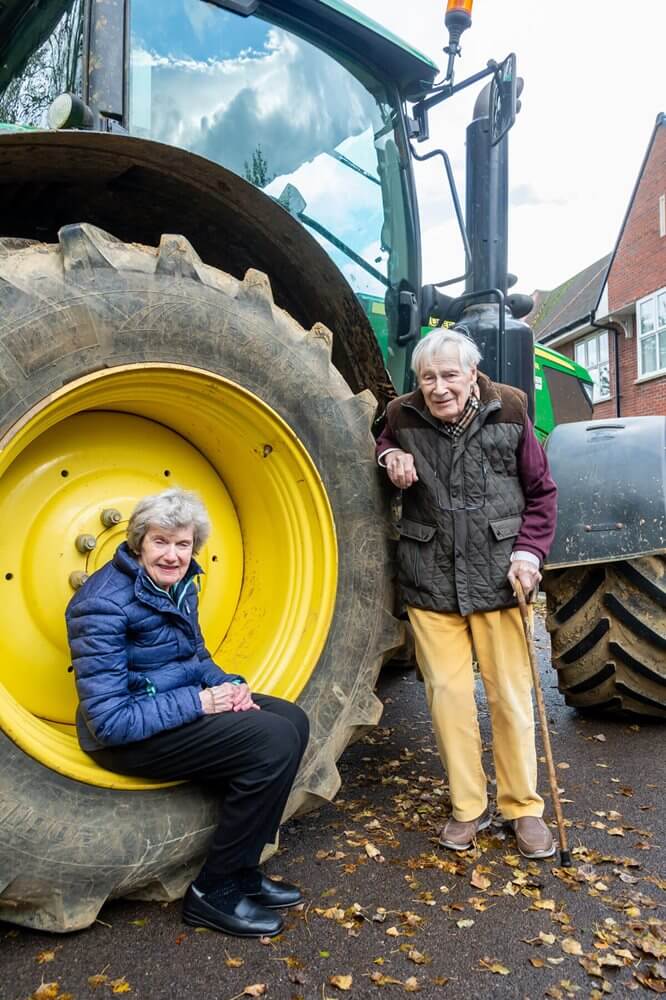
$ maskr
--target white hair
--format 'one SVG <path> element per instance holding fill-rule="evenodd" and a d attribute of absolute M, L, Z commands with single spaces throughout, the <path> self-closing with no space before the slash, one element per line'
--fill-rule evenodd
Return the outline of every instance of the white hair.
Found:
<path fill-rule="evenodd" d="M 432 362 L 434 357 L 445 353 L 452 348 L 457 351 L 462 371 L 467 372 L 480 363 L 481 359 L 480 351 L 474 341 L 458 329 L 454 328 L 437 328 L 422 338 L 417 345 L 412 355 L 411 367 L 418 378 L 423 368 Z"/>
<path fill-rule="evenodd" d="M 209 537 L 211 529 L 210 519 L 203 503 L 197 494 L 177 488 L 172 488 L 155 495 L 146 496 L 138 502 L 130 516 L 127 533 L 128 546 L 135 554 L 139 554 L 144 537 L 150 526 L 156 525 L 164 529 L 175 529 L 193 527 L 193 553 L 197 553 Z"/>

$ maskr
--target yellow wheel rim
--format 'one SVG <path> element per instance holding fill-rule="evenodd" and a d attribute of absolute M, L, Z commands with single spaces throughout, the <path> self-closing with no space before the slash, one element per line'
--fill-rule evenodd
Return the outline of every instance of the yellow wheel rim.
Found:
<path fill-rule="evenodd" d="M 155 782 L 123 777 L 99 768 L 78 747 L 73 724 L 77 701 L 63 618 L 78 573 L 91 573 L 107 562 L 125 536 L 126 520 L 139 497 L 176 485 L 199 492 L 214 523 L 210 540 L 197 558 L 203 567 L 200 619 L 208 647 L 221 668 L 244 675 L 254 689 L 294 700 L 312 675 L 326 639 L 334 609 L 337 574 L 337 550 L 334 522 L 324 485 L 304 446 L 281 417 L 255 395 L 221 376 L 176 364 L 124 366 L 78 379 L 34 408 L 0 440 L 0 521 L 5 527 L 0 543 L 0 633 L 4 647 L 0 670 L 0 726 L 24 751 L 48 767 L 77 780 L 104 787 L 135 789 L 155 787 Z M 108 511 L 120 512 L 119 524 L 109 520 Z M 92 550 L 81 542 L 93 538 Z"/>

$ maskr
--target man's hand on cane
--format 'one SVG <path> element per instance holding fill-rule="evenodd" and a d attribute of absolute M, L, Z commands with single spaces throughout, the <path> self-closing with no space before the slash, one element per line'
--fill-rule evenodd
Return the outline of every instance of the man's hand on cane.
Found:
<path fill-rule="evenodd" d="M 526 596 L 526 600 L 529 602 L 534 592 L 537 588 L 542 578 L 542 574 L 536 566 L 529 562 L 521 559 L 516 559 L 511 564 L 507 576 L 515 594 L 515 580 L 519 581 Z"/>

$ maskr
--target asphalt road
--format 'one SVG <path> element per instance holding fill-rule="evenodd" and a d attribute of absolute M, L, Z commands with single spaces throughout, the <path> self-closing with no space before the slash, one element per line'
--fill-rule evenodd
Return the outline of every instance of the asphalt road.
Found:
<path fill-rule="evenodd" d="M 387 707 L 380 727 L 345 753 L 341 763 L 343 786 L 335 803 L 285 826 L 280 851 L 267 868 L 301 884 L 307 898 L 303 909 L 289 912 L 285 934 L 269 943 L 239 940 L 183 926 L 178 905 L 117 901 L 106 906 L 91 929 L 64 937 L 24 930 L 0 923 L 0 1000 L 100 1000 L 123 993 L 141 1000 L 167 1000 L 186 997 L 220 1000 L 263 995 L 274 1000 L 400 997 L 413 991 L 425 998 L 593 998 L 635 990 L 637 997 L 666 991 L 665 867 L 666 821 L 664 806 L 666 728 L 656 724 L 581 718 L 561 703 L 547 659 L 547 640 L 541 627 L 538 640 L 544 685 L 575 867 L 566 874 L 556 859 L 531 863 L 517 857 L 512 836 L 498 821 L 481 837 L 477 849 L 457 856 L 436 846 L 436 833 L 448 813 L 448 791 L 435 749 L 422 686 L 411 673 L 384 673 L 379 692 Z M 480 714 L 491 774 L 488 715 L 482 703 Z M 541 786 L 546 794 L 547 776 L 541 765 Z"/>

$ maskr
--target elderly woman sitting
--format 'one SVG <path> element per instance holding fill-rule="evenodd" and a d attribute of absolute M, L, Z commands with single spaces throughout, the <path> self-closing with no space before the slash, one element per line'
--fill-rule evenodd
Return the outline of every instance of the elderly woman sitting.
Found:
<path fill-rule="evenodd" d="M 209 536 L 210 526 L 205 507 L 195 495 L 175 488 L 140 500 L 129 520 L 127 542 L 119 546 L 112 561 L 93 574 L 72 599 L 65 614 L 79 701 L 77 728 L 81 748 L 103 767 L 121 773 L 165 780 L 187 779 L 220 788 L 223 807 L 206 862 L 185 896 L 184 921 L 244 937 L 277 935 L 284 923 L 274 909 L 296 905 L 303 898 L 295 886 L 267 878 L 257 866 L 265 844 L 273 841 L 290 791 L 308 741 L 308 718 L 298 706 L 271 696 L 253 695 L 242 677 L 220 670 L 206 649 L 199 626 L 196 578 L 202 571 L 193 558 Z"/>

